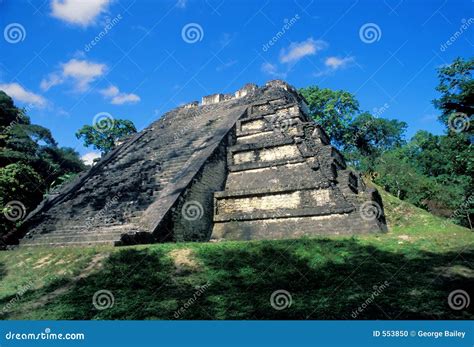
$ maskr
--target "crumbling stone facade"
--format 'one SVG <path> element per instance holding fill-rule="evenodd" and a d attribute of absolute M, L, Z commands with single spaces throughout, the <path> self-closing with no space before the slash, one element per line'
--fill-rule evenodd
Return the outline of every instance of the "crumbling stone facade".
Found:
<path fill-rule="evenodd" d="M 201 104 L 193 102 L 171 111 L 142 131 L 126 141 L 55 196 L 47 199 L 28 216 L 23 226 L 26 236 L 21 240 L 21 245 L 82 245 L 104 243 L 119 245 L 173 241 L 237 240 L 288 238 L 323 234 L 346 234 L 386 231 L 382 202 L 376 190 L 368 189 L 358 175 L 347 168 L 343 157 L 330 143 L 324 131 L 309 118 L 305 101 L 294 88 L 282 81 L 271 81 L 261 88 L 249 83 L 234 94 L 216 94 L 203 98 Z"/>

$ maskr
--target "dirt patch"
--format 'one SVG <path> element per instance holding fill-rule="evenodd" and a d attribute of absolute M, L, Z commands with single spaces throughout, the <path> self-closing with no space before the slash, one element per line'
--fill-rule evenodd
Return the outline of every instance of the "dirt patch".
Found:
<path fill-rule="evenodd" d="M 91 260 L 87 267 L 82 270 L 77 276 L 73 277 L 69 283 L 41 297 L 35 302 L 29 305 L 28 309 L 35 309 L 44 305 L 50 302 L 60 295 L 65 293 L 72 288 L 75 283 L 81 279 L 85 278 L 94 271 L 101 268 L 102 262 L 108 255 L 107 253 L 99 253 L 94 256 Z"/>
<path fill-rule="evenodd" d="M 199 265 L 194 256 L 192 249 L 186 248 L 182 248 L 180 249 L 176 249 L 170 252 L 170 255 L 174 263 L 177 273 L 188 271 L 195 271 L 199 270 Z"/>
<path fill-rule="evenodd" d="M 35 269 L 42 268 L 42 267 L 47 265 L 51 262 L 50 259 L 52 255 L 50 254 L 40 259 L 34 264 L 33 268 Z"/>

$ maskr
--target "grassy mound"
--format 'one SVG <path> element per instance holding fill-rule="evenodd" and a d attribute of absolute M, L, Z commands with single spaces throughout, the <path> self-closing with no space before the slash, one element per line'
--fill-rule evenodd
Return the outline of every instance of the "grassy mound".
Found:
<path fill-rule="evenodd" d="M 291 240 L 240 242 L 163 244 L 122 248 L 103 247 L 87 248 L 31 249 L 26 248 L 0 253 L 0 318 L 9 319 L 470 319 L 474 317 L 467 309 L 453 310 L 448 303 L 448 296 L 454 290 L 460 289 L 472 292 L 474 281 L 474 233 L 443 220 L 387 194 L 383 195 L 390 232 L 386 234 L 362 235 L 354 237 L 325 237 Z"/>

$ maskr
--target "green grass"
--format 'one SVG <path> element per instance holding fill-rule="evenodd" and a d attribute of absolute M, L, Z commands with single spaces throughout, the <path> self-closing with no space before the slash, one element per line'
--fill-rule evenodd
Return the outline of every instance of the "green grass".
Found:
<path fill-rule="evenodd" d="M 361 235 L 354 237 L 326 237 L 289 240 L 240 242 L 162 244 L 121 248 L 102 247 L 90 248 L 24 249 L 0 252 L 0 318 L 7 319 L 353 319 L 352 312 L 370 298 L 376 286 L 389 283 L 362 312 L 357 315 L 357 319 L 473 319 L 473 314 L 467 309 L 457 311 L 450 308 L 447 299 L 450 292 L 458 288 L 472 293 L 474 281 L 474 235 L 471 231 L 446 222 L 387 194 L 383 195 L 390 231 L 386 234 Z M 270 304 L 271 293 L 281 289 L 288 291 L 292 298 L 291 307 L 276 311 Z M 92 303 L 93 295 L 100 290 L 109 290 L 114 296 L 114 306 L 104 310 L 97 310 Z"/>

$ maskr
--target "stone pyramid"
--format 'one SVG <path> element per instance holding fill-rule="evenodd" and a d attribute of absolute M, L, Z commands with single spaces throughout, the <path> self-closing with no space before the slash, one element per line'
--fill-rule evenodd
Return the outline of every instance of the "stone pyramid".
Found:
<path fill-rule="evenodd" d="M 349 234 L 387 231 L 381 198 L 376 190 L 367 188 L 358 174 L 348 169 L 342 155 L 331 145 L 325 132 L 309 118 L 306 103 L 294 88 L 282 81 L 270 81 L 262 88 L 250 83 L 233 94 L 216 94 L 204 97 L 201 104 L 194 102 L 172 110 L 145 129 L 120 145 L 56 195 L 44 200 L 40 206 L 28 216 L 23 225 L 22 246 L 109 244 L 121 245 L 173 241 L 243 240 L 289 238 L 325 234 Z"/>

